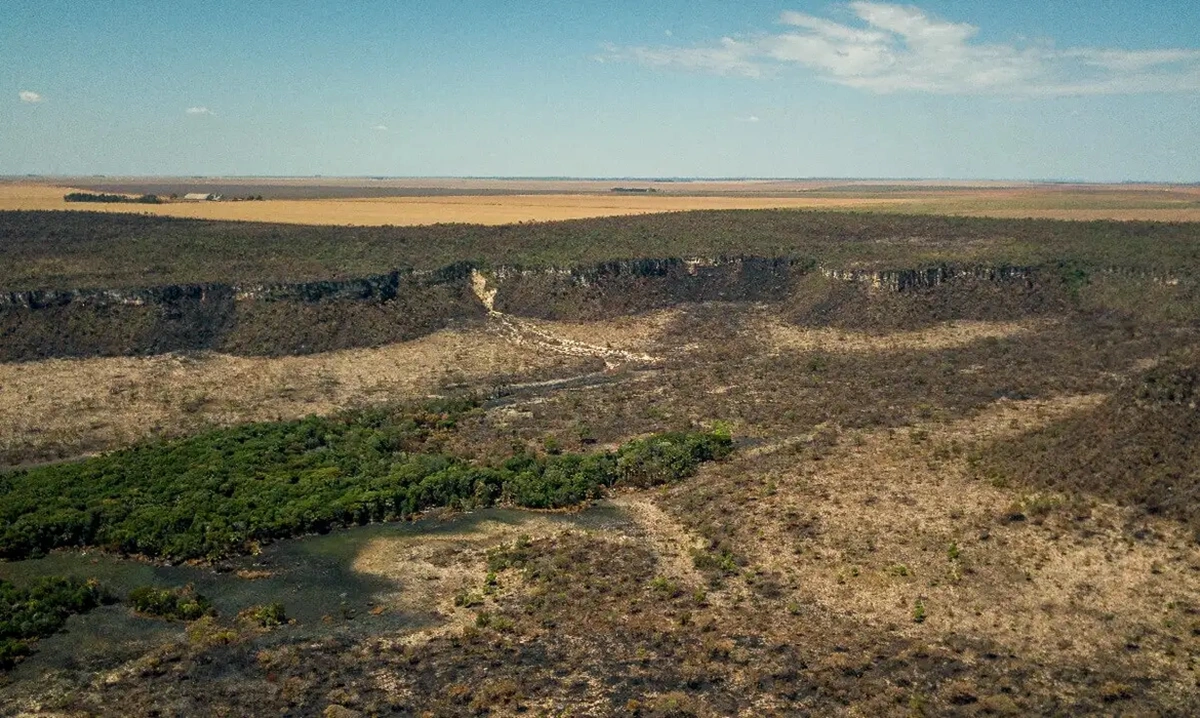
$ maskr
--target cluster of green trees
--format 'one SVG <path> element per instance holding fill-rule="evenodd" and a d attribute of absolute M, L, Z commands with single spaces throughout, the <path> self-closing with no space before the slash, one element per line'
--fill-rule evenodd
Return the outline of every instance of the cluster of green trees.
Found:
<path fill-rule="evenodd" d="M 563 507 L 600 496 L 606 488 L 621 483 L 644 487 L 685 477 L 701 462 L 722 457 L 732 449 L 727 432 L 687 432 L 663 434 L 627 443 L 615 452 L 545 456 L 521 452 L 494 463 L 474 462 L 441 452 L 427 439 L 454 426 L 457 416 L 470 406 L 461 402 L 410 409 L 379 409 L 292 421 L 259 423 L 219 429 L 185 439 L 146 444 L 77 462 L 45 466 L 0 476 L 0 557 L 20 559 L 61 547 L 97 546 L 117 552 L 175 559 L 215 559 L 248 550 L 254 543 L 369 522 L 402 519 L 435 507 L 472 508 L 503 504 L 539 508 Z"/>
<path fill-rule="evenodd" d="M 50 635 L 60 629 L 70 615 L 83 613 L 103 604 L 114 602 L 114 598 L 93 581 L 59 577 L 46 577 L 37 580 L 26 588 L 18 588 L 5 580 L 0 580 L 0 670 L 8 670 L 20 658 L 31 653 L 30 643 L 38 638 Z"/>
<path fill-rule="evenodd" d="M 73 192 L 65 195 L 63 200 L 70 202 L 117 203 L 161 204 L 161 201 L 157 195 L 147 194 L 136 197 L 132 197 L 120 194 Z"/>
<path fill-rule="evenodd" d="M 139 613 L 174 620 L 192 621 L 207 615 L 216 615 L 211 603 L 204 595 L 195 593 L 190 587 L 178 588 L 158 588 L 151 586 L 141 586 L 131 591 L 128 597 L 129 604 Z"/>

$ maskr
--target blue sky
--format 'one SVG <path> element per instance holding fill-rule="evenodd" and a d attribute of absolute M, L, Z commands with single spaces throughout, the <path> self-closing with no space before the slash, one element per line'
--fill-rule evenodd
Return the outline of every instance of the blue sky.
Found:
<path fill-rule="evenodd" d="M 219 175 L 894 177 L 1200 181 L 1200 4 L 1192 0 L 1127 1 L 1087 0 L 886 3 L 665 0 L 649 3 L 526 1 L 197 2 L 5 0 L 0 20 L 0 174 Z"/>

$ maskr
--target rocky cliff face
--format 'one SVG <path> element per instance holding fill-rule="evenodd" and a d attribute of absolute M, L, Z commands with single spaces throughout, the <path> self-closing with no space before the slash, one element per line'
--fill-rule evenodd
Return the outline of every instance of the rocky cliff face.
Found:
<path fill-rule="evenodd" d="M 792 277 L 805 271 L 806 266 L 784 258 L 735 257 L 711 259 L 639 259 L 566 269 L 532 270 L 513 267 L 501 268 L 489 273 L 489 279 L 496 290 L 495 309 L 507 313 L 546 319 L 587 319 L 613 316 L 665 307 L 687 302 L 722 301 L 777 301 L 787 295 Z"/>
<path fill-rule="evenodd" d="M 888 270 L 876 270 L 821 268 L 822 274 L 828 278 L 863 284 L 875 289 L 897 292 L 909 290 L 934 288 L 956 280 L 970 280 L 994 282 L 1031 281 L 1037 272 L 1036 268 L 1028 266 L 959 266 L 941 265 L 922 269 Z"/>
<path fill-rule="evenodd" d="M 454 265 L 435 272 L 398 271 L 351 280 L 248 286 L 209 284 L 114 290 L 63 290 L 14 292 L 0 295 L 0 361 L 16 361 L 61 356 L 135 355 L 194 350 L 210 350 L 246 354 L 296 354 L 389 343 L 428 334 L 455 321 L 481 317 L 486 314 L 469 289 L 470 267 Z"/>
<path fill-rule="evenodd" d="M 1061 307 L 1061 267 L 943 265 L 916 269 L 877 270 L 825 267 L 787 258 L 725 257 L 626 260 L 580 267 L 539 269 L 503 267 L 480 271 L 465 262 L 426 272 L 402 270 L 347 280 L 265 285 L 207 284 L 107 290 L 41 290 L 0 293 L 0 362 L 64 356 L 133 355 L 196 350 L 262 355 L 307 353 L 381 344 L 414 338 L 456 323 L 483 320 L 489 309 L 520 316 L 549 319 L 590 319 L 615 316 L 693 302 L 725 301 L 794 302 L 819 282 L 819 295 L 797 314 L 797 321 L 837 323 L 847 307 L 881 301 L 880 296 L 915 296 L 907 310 L 935 319 L 959 317 L 954 308 L 966 291 L 986 318 L 998 313 L 1050 311 Z M 492 307 L 485 307 L 477 285 L 482 280 Z M 1176 278 L 1144 277 L 1138 281 L 1178 283 Z M 1099 273 L 1124 275 L 1115 267 Z"/>

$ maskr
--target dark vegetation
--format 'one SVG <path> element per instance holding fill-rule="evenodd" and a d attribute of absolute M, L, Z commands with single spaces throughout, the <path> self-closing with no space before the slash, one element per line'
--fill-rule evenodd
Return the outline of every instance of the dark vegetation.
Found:
<path fill-rule="evenodd" d="M 1133 379 L 1095 409 L 989 448 L 978 460 L 983 477 L 1016 485 L 1029 484 L 1042 489 L 1100 496 L 1125 506 L 1133 506 L 1150 515 L 1161 515 L 1185 522 L 1200 538 L 1200 357 L 1195 352 L 1170 358 Z"/>
<path fill-rule="evenodd" d="M 689 476 L 700 462 L 721 458 L 731 449 L 731 438 L 723 432 L 662 434 L 627 443 L 614 452 L 544 456 L 519 451 L 500 461 L 474 462 L 441 451 L 439 445 L 472 403 L 451 401 L 413 409 L 372 409 L 330 417 L 243 425 L 215 430 L 190 438 L 146 444 L 85 460 L 0 475 L 0 557 L 23 558 L 60 547 L 97 546 L 117 552 L 175 559 L 214 559 L 248 550 L 257 542 L 377 521 L 402 519 L 436 507 L 469 508 L 504 504 L 536 508 L 564 507 L 597 498 L 611 485 L 649 486 Z"/>
<path fill-rule="evenodd" d="M 64 201 L 70 202 L 113 203 L 156 204 L 161 204 L 161 200 L 155 194 L 146 194 L 136 197 L 118 194 L 74 192 L 64 195 Z"/>
<path fill-rule="evenodd" d="M 212 350 L 241 354 L 300 354 L 362 346 L 376 346 L 423 336 L 457 321 L 467 321 L 485 315 L 484 308 L 470 292 L 468 271 L 458 266 L 423 277 L 397 272 L 344 283 L 319 282 L 264 289 L 260 300 L 239 301 L 231 285 L 169 286 L 134 291 L 122 296 L 106 291 L 0 295 L 0 361 L 18 361 L 60 356 L 138 355 L 180 351 Z"/>
<path fill-rule="evenodd" d="M 446 225 L 423 227 L 325 227 L 193 220 L 133 215 L 68 212 L 0 212 L 0 288 L 7 291 L 41 288 L 110 288 L 184 284 L 286 282 L 342 279 L 376 275 L 398 267 L 433 269 L 464 261 L 483 266 L 576 266 L 643 257 L 706 257 L 729 256 L 791 257 L 831 266 L 920 267 L 944 262 L 1028 265 L 1073 261 L 1091 269 L 1111 266 L 1154 272 L 1194 273 L 1200 266 L 1200 223 L 1016 220 L 835 212 L 735 210 L 707 211 L 500 226 Z"/>
<path fill-rule="evenodd" d="M 677 214 L 495 227 L 456 225 L 410 228 L 311 227 L 75 213 L 0 213 L 0 288 L 11 290 L 0 294 L 0 362 L 68 356 L 135 355 L 204 350 L 256 355 L 301 354 L 403 341 L 486 316 L 471 288 L 471 269 L 493 267 L 488 279 L 499 312 L 550 319 L 590 319 L 706 301 L 782 302 L 790 319 L 803 324 L 881 330 L 958 318 L 989 319 L 1090 309 L 1187 323 L 1200 316 L 1200 224 L 1022 221 L 788 211 Z M 513 266 L 568 266 L 569 272 L 515 272 Z M 943 291 L 925 292 L 953 284 L 961 309 Z M 902 305 L 910 315 L 899 323 L 891 318 Z M 697 264 L 680 257 L 707 257 Z"/>
<path fill-rule="evenodd" d="M 256 541 L 407 515 L 431 506 L 571 506 L 615 484 L 650 486 L 672 481 L 730 450 L 726 432 L 654 434 L 720 415 L 750 442 L 788 440 L 780 449 L 714 467 L 649 499 L 700 541 L 690 558 L 702 581 L 678 575 L 647 545 L 590 532 L 523 540 L 462 558 L 486 560 L 488 573 L 454 610 L 471 611 L 467 626 L 412 644 L 327 633 L 319 640 L 229 638 L 164 646 L 119 684 L 94 681 L 90 673 L 52 707 L 68 712 L 284 714 L 479 715 L 494 713 L 682 716 L 861 713 L 865 715 L 1194 715 L 1194 618 L 1190 596 L 1165 615 L 1157 596 L 1120 605 L 1111 618 L 1089 615 L 1087 587 L 1116 575 L 1105 565 L 1081 567 L 1071 604 L 1052 605 L 1064 633 L 1035 647 L 947 621 L 947 612 L 993 611 L 980 575 L 964 575 L 961 606 L 907 595 L 901 625 L 890 626 L 814 598 L 809 575 L 788 574 L 790 555 L 849 562 L 902 549 L 864 534 L 862 546 L 812 547 L 838 511 L 854 511 L 836 489 L 806 478 L 841 460 L 864 435 L 893 436 L 901 454 L 926 452 L 924 427 L 969 418 L 1001 402 L 1105 392 L 1113 396 L 1099 407 L 990 446 L 939 444 L 906 476 L 878 480 L 880 496 L 901 525 L 919 515 L 908 479 L 939 474 L 939 462 L 974 462 L 985 481 L 1097 496 L 1199 526 L 1198 389 L 1195 293 L 1197 226 L 1138 223 L 1062 223 L 790 212 L 672 214 L 676 227 L 660 216 L 506 228 L 338 229 L 191 223 L 212 235 L 149 276 L 198 276 L 206 272 L 199 246 L 218 247 L 213 264 L 236 278 L 356 272 L 384 256 L 438 268 L 449 256 L 502 259 L 505 246 L 518 261 L 572 264 L 622 256 L 732 253 L 740 230 L 755 253 L 802 257 L 828 264 L 914 267 L 942 261 L 1035 267 L 1030 274 L 996 281 L 970 278 L 888 292 L 810 271 L 782 286 L 769 307 L 719 302 L 689 307 L 668 326 L 658 367 L 609 372 L 606 384 L 585 392 L 535 388 L 502 423 L 468 403 L 392 408 L 218 430 L 189 439 L 148 444 L 92 460 L 0 476 L 0 543 L 13 557 L 83 543 L 171 558 L 221 556 L 251 548 Z M 1027 333 L 948 347 L 864 351 L 772 349 L 758 330 L 762 320 L 881 333 L 957 320 L 1050 319 Z M 747 296 L 689 293 L 621 274 L 600 297 L 536 282 L 507 295 L 516 313 L 542 311 L 581 316 L 645 309 L 645 296 L 664 303 Z M 985 550 L 1005 557 L 1030 521 L 998 529 L 991 513 L 946 544 L 939 536 L 929 550 L 983 573 Z M 1057 651 L 1055 643 L 1100 620 L 1131 637 L 1114 650 Z M 1035 530 L 1062 532 L 1061 547 L 1107 530 L 1099 523 L 1065 518 Z M 1038 589 L 1045 576 L 1018 572 L 987 576 L 1009 590 Z M 267 603 L 240 616 L 257 627 L 286 622 L 286 614 Z M 214 225 L 257 237 L 237 261 Z M 441 237 L 446 246 L 405 244 L 384 248 L 384 237 Z M 278 301 L 267 327 L 307 316 Z M 137 270 L 101 258 L 97 272 L 137 278 Z M 306 333 L 343 327 L 334 313 Z M 67 269 L 54 276 L 71 283 L 90 272 Z M 653 433 L 607 453 L 594 448 Z M 315 264 L 287 244 L 317 248 Z M 904 538 L 924 542 L 927 529 L 915 526 Z M 953 517 L 959 497 L 947 495 L 946 510 Z M 130 235 L 112 241 L 130 253 Z M 914 587 L 933 579 L 914 572 Z"/>
<path fill-rule="evenodd" d="M 0 670 L 11 668 L 18 659 L 31 653 L 31 641 L 53 634 L 63 626 L 69 616 L 85 612 L 115 600 L 96 583 L 73 578 L 47 577 L 38 580 L 26 588 L 19 588 L 4 580 L 0 580 Z"/>

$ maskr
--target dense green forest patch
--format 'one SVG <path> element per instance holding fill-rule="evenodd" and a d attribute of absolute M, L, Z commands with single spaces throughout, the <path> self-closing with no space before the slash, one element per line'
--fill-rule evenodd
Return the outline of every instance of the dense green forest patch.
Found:
<path fill-rule="evenodd" d="M 11 668 L 17 660 L 31 652 L 31 641 L 50 635 L 59 630 L 70 615 L 82 613 L 115 600 L 95 582 L 72 578 L 46 577 L 36 581 L 28 588 L 18 588 L 5 580 L 0 580 L 0 670 Z"/>
<path fill-rule="evenodd" d="M 834 266 L 920 267 L 944 262 L 1005 263 L 1026 265 L 1074 261 L 1098 267 L 1116 266 L 1149 271 L 1193 272 L 1200 267 L 1200 223 L 1022 220 L 794 210 L 732 210 L 693 212 L 495 226 L 453 224 L 418 227 L 340 227 L 195 220 L 125 214 L 13 211 L 0 213 L 0 288 L 8 290 L 43 288 L 110 288 L 205 283 L 299 282 L 371 276 L 399 267 L 435 269 L 464 260 L 478 265 L 579 266 L 618 259 L 745 255 L 812 260 Z"/>
<path fill-rule="evenodd" d="M 0 476 L 0 556 L 15 560 L 60 547 L 98 546 L 111 551 L 174 559 L 212 559 L 253 549 L 253 543 L 351 525 L 404 518 L 434 507 L 472 508 L 503 504 L 535 508 L 564 507 L 597 497 L 612 485 L 650 486 L 689 476 L 700 462 L 724 457 L 733 445 L 727 432 L 677 432 L 631 441 L 614 451 L 546 456 L 518 452 L 493 462 L 475 462 L 440 451 L 440 441 L 472 403 L 457 401 L 404 409 L 372 409 L 328 417 L 250 424 L 218 429 L 190 438 L 146 444 L 73 463 L 46 466 Z"/>

